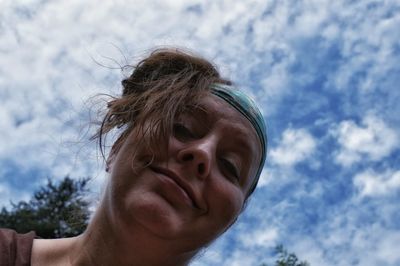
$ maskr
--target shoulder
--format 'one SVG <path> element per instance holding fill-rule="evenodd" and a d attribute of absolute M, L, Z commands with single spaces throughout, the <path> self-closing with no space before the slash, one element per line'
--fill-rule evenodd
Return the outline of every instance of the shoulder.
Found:
<path fill-rule="evenodd" d="M 35 233 L 31 232 L 24 234 L 19 234 L 13 230 L 0 228 L 0 265 L 30 265 L 30 260 L 33 240 L 35 237 Z"/>

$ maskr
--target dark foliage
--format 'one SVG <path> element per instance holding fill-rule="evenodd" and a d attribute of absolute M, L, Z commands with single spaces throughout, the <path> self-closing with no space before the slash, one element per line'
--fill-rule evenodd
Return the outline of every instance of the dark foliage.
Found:
<path fill-rule="evenodd" d="M 279 245 L 275 247 L 275 252 L 278 258 L 275 262 L 274 266 L 310 266 L 309 262 L 304 261 L 300 261 L 294 253 L 288 253 L 288 251 L 282 246 L 284 245 Z M 264 263 L 260 266 L 268 266 L 268 265 Z"/>
<path fill-rule="evenodd" d="M 34 193 L 33 197 L 29 202 L 21 201 L 18 203 L 11 203 L 12 206 L 10 211 L 3 207 L 0 213 L 0 227 L 13 229 L 20 233 L 24 233 L 34 230 L 38 236 L 45 238 L 55 238 L 75 236 L 83 232 L 86 228 L 89 217 L 89 202 L 83 197 L 88 191 L 87 186 L 89 178 L 77 180 L 72 179 L 67 176 L 60 182 L 55 184 L 49 179 L 47 185 L 42 187 Z"/>

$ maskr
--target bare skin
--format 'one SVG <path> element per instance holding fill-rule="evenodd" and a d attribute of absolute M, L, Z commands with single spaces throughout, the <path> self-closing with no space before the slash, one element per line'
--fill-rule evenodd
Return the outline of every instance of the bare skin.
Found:
<path fill-rule="evenodd" d="M 114 229 L 101 217 L 95 217 L 85 233 L 76 237 L 59 239 L 35 239 L 33 245 L 31 262 L 33 266 L 40 266 L 52 265 L 56 266 L 73 265 L 154 265 L 186 265 L 190 259 L 194 254 L 187 254 L 175 253 L 171 250 L 164 248 L 169 246 L 167 242 L 162 241 L 158 238 L 151 238 L 151 234 L 149 234 L 139 227 L 136 234 L 128 239 L 118 235 L 109 233 Z M 91 228 L 104 228 L 101 230 L 91 230 Z"/>
<path fill-rule="evenodd" d="M 213 96 L 208 96 L 203 99 L 202 106 L 208 113 L 201 112 L 182 117 L 174 127 L 174 134 L 169 138 L 167 158 L 155 158 L 154 162 L 136 175 L 132 174 L 130 155 L 132 154 L 133 140 L 127 138 L 112 163 L 110 181 L 103 199 L 87 229 L 83 234 L 77 237 L 51 240 L 34 239 L 31 265 L 130 265 L 135 266 L 152 265 L 187 265 L 194 255 L 228 229 L 240 214 L 259 164 L 261 153 L 260 144 L 253 127 L 241 114 L 222 100 Z"/>

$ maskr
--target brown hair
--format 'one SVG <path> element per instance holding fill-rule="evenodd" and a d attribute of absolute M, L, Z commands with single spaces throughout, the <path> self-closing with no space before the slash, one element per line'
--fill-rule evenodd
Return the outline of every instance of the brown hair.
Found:
<path fill-rule="evenodd" d="M 112 160 L 119 150 L 127 136 L 134 130 L 141 136 L 140 145 L 148 150 L 153 155 L 159 152 L 165 152 L 167 148 L 167 141 L 172 131 L 174 119 L 187 108 L 196 105 L 197 100 L 209 91 L 209 87 L 213 83 L 231 84 L 231 82 L 222 78 L 216 68 L 208 61 L 198 56 L 176 49 L 157 49 L 133 67 L 133 73 L 127 78 L 121 81 L 123 89 L 121 97 L 115 97 L 107 103 L 107 111 L 102 120 L 99 130 L 92 138 L 98 138 L 101 153 L 105 159 L 105 137 L 112 129 L 119 128 L 123 129 L 114 143 L 107 160 Z"/>

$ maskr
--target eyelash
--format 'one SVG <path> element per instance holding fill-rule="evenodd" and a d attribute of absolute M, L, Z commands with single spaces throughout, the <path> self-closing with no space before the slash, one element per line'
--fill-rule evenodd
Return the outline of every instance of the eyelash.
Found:
<path fill-rule="evenodd" d="M 175 137 L 181 140 L 190 140 L 195 138 L 196 137 L 192 131 L 183 124 L 179 123 L 175 123 L 173 127 L 173 133 Z"/>
<path fill-rule="evenodd" d="M 229 173 L 230 174 L 234 176 L 236 180 L 239 180 L 239 174 L 237 169 L 233 163 L 226 159 L 221 159 L 221 161 L 223 165 Z"/>

